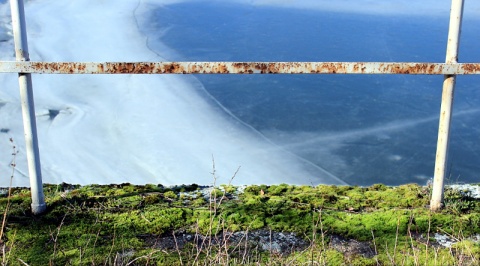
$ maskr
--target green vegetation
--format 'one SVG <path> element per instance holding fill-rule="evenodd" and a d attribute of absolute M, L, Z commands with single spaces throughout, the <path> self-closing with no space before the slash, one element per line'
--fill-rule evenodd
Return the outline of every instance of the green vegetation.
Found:
<path fill-rule="evenodd" d="M 284 184 L 270 186 L 256 185 L 240 188 L 228 185 L 207 189 L 195 185 L 171 187 L 156 185 L 135 186 L 130 184 L 85 186 L 62 184 L 44 186 L 48 211 L 39 217 L 30 214 L 30 191 L 24 188 L 13 188 L 9 198 L 7 191 L 0 197 L 0 208 L 7 213 L 7 221 L 2 227 L 4 233 L 1 241 L 2 263 L 6 265 L 87 265 L 98 264 L 115 265 L 244 264 L 359 265 L 397 264 L 406 265 L 477 265 L 480 259 L 480 245 L 468 237 L 480 234 L 480 202 L 464 192 L 446 189 L 446 209 L 435 214 L 427 209 L 430 193 L 429 188 L 411 184 L 395 187 L 389 187 L 381 184 L 368 187 L 346 186 L 295 186 Z M 289 249 L 277 249 L 271 235 L 294 233 L 302 244 Z M 247 233 L 266 232 L 271 236 L 267 248 L 247 239 Z M 433 237 L 436 232 L 456 240 L 450 249 L 440 246 Z"/>

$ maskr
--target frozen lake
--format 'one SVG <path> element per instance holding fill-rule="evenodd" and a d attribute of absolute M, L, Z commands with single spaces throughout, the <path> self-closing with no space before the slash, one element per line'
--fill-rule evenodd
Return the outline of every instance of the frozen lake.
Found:
<path fill-rule="evenodd" d="M 252 126 L 280 146 L 326 169 L 350 184 L 366 185 L 379 182 L 394 184 L 413 182 L 423 183 L 432 176 L 437 135 L 439 106 L 443 76 L 316 75 L 230 76 L 222 75 L 197 75 L 208 92 L 237 117 Z M 175 47 L 176 54 L 169 60 L 203 61 L 388 61 L 442 62 L 445 56 L 446 37 L 448 32 L 448 12 L 433 16 L 423 15 L 352 13 L 234 4 L 223 4 L 202 1 L 194 3 L 182 3 L 158 9 L 154 13 L 149 32 L 165 32 L 160 39 L 148 34 L 150 47 L 155 49 L 158 40 L 169 47 Z M 479 124 L 475 122 L 480 116 L 478 105 L 478 77 L 458 77 L 452 132 L 450 170 L 452 181 L 477 181 L 480 159 Z M 460 60 L 470 62 L 480 61 L 480 53 L 475 44 L 478 39 L 478 20 L 467 19 L 464 24 Z"/>
<path fill-rule="evenodd" d="M 153 183 L 170 184 L 193 183 L 208 184 L 212 182 L 212 156 L 220 183 L 226 183 L 240 166 L 234 182 L 238 184 L 260 183 L 339 184 L 369 185 L 375 183 L 394 185 L 412 182 L 424 184 L 433 174 L 439 110 L 443 76 L 373 75 L 289 75 L 101 76 L 33 75 L 44 181 L 51 183 Z M 298 1 L 294 7 L 283 1 L 233 2 L 209 1 L 143 1 L 132 3 L 110 1 L 63 3 L 37 1 L 26 3 L 31 60 L 51 61 L 394 61 L 444 62 L 448 20 L 449 1 L 435 1 L 434 9 L 429 3 L 408 4 L 404 1 L 388 1 L 376 7 L 368 7 L 369 1 L 358 1 L 359 7 L 353 10 L 343 1 L 318 7 L 316 1 Z M 450 149 L 449 173 L 451 182 L 477 182 L 480 170 L 479 77 L 458 77 Z M 28 185 L 16 79 L 13 75 L 1 74 L 0 109 L 1 186 L 7 185 L 11 155 L 10 137 L 14 138 L 19 150 L 17 171 L 14 179 L 17 185 Z M 460 62 L 480 62 L 478 4 L 466 4 L 459 58 Z M 1 60 L 12 60 L 12 43 L 9 26 L 0 29 Z M 0 8 L 2 21 L 9 21 L 7 3 Z"/>

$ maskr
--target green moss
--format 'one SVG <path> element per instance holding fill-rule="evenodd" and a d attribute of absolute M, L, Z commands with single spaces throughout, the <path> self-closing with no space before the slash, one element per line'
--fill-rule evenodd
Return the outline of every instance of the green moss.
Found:
<path fill-rule="evenodd" d="M 231 185 L 222 185 L 220 186 L 221 188 L 225 193 L 232 194 L 236 193 L 237 190 L 235 186 Z"/>
<path fill-rule="evenodd" d="M 209 195 L 212 199 L 216 199 L 220 198 L 225 195 L 226 192 L 221 190 L 222 189 L 216 188 L 215 188 L 210 191 L 210 195 Z"/>
<path fill-rule="evenodd" d="M 150 194 L 146 195 L 144 199 L 144 203 L 147 205 L 149 205 L 157 203 L 161 201 L 161 197 L 159 193 L 153 193 L 155 194 Z"/>
<path fill-rule="evenodd" d="M 345 262 L 343 254 L 338 251 L 334 250 L 329 250 L 325 251 L 325 261 L 327 261 L 329 265 L 345 265 Z"/>
<path fill-rule="evenodd" d="M 285 260 L 306 264 L 316 261 L 328 262 L 329 265 L 376 265 L 377 261 L 381 264 L 430 264 L 433 260 L 439 265 L 457 264 L 460 254 L 479 260 L 480 247 L 467 239 L 453 246 L 455 253 L 432 247 L 426 248 L 424 243 L 412 237 L 440 232 L 461 238 L 480 233 L 480 203 L 464 192 L 446 190 L 446 210 L 433 214 L 425 207 L 428 203 L 429 189 L 412 184 L 396 187 L 390 187 L 379 184 L 367 188 L 351 186 L 295 186 L 283 184 L 269 186 L 261 185 L 248 186 L 236 199 L 237 188 L 228 184 L 214 189 L 212 196 L 216 201 L 205 200 L 211 195 L 203 195 L 196 185 L 167 188 L 160 185 L 137 186 L 129 184 L 100 186 L 96 185 L 83 186 L 62 184 L 58 185 L 45 185 L 45 195 L 49 210 L 43 216 L 33 217 L 30 212 L 30 191 L 25 188 L 13 188 L 4 239 L 10 253 L 8 264 L 16 264 L 19 258 L 31 265 L 41 265 L 50 264 L 65 265 L 113 264 L 116 254 L 125 254 L 122 258 L 125 264 L 135 259 L 138 264 L 178 264 L 180 257 L 189 258 L 193 248 L 175 252 L 164 252 L 151 241 L 144 240 L 179 232 L 214 234 L 224 231 L 249 231 L 260 229 L 296 233 L 300 236 L 319 239 L 323 231 L 326 243 L 315 245 L 316 249 L 293 254 Z M 343 253 L 328 247 L 328 236 L 332 234 L 340 235 L 348 239 L 371 242 L 374 237 L 379 255 L 372 259 L 359 256 L 345 257 Z M 267 264 L 275 261 L 268 252 L 256 251 L 252 258 Z M 0 197 L 0 207 L 5 210 L 7 199 L 3 193 Z M 198 258 L 211 259 L 205 253 Z"/>
<path fill-rule="evenodd" d="M 164 193 L 164 197 L 168 199 L 174 200 L 178 198 L 176 197 L 178 197 L 176 193 L 172 191 L 168 191 Z"/>
<path fill-rule="evenodd" d="M 204 206 L 208 203 L 207 202 L 203 197 L 200 197 L 192 201 L 192 207 L 199 207 Z"/>

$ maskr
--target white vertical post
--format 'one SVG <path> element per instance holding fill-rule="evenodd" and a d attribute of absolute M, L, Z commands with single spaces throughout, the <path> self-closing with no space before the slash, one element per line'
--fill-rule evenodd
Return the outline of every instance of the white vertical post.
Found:
<path fill-rule="evenodd" d="M 24 127 L 24 132 L 26 144 L 26 151 L 31 190 L 32 203 L 31 205 L 33 214 L 40 214 L 46 210 L 46 203 L 45 205 L 42 183 L 41 169 L 39 152 L 37 134 L 35 115 L 33 91 L 32 86 L 31 74 L 23 73 L 19 73 L 19 82 L 22 112 Z M 14 33 L 15 53 L 17 61 L 29 61 L 28 47 L 27 43 L 26 28 L 23 0 L 10 0 L 11 11 L 13 32 Z"/>
<path fill-rule="evenodd" d="M 451 115 L 453 104 L 456 75 L 445 75 L 444 79 L 440 114 L 435 167 L 433 186 L 432 196 L 430 204 L 430 208 L 432 211 L 436 211 L 442 208 L 443 206 L 444 181 L 446 174 L 448 155 L 449 138 L 451 119 Z M 447 48 L 446 55 L 446 62 L 451 64 L 458 63 L 458 54 L 462 20 L 464 0 L 452 0 L 450 18 Z"/>

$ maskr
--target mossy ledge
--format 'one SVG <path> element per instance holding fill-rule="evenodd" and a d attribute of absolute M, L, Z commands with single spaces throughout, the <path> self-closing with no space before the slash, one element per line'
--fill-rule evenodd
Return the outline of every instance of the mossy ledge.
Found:
<path fill-rule="evenodd" d="M 428 208 L 430 188 L 413 184 L 391 187 L 379 184 L 368 187 L 348 186 L 296 186 L 284 184 L 268 186 L 264 185 L 203 187 L 194 184 L 171 187 L 156 185 L 139 186 L 130 184 L 81 186 L 68 184 L 48 185 L 44 186 L 47 212 L 39 217 L 30 213 L 30 191 L 26 188 L 13 188 L 8 202 L 8 189 L 1 189 L 0 205 L 6 214 L 1 242 L 3 265 L 46 265 L 161 265 L 233 264 L 347 265 L 382 265 L 386 264 L 421 265 L 477 265 L 480 261 L 480 245 L 474 239 L 480 232 L 480 201 L 467 192 L 447 187 L 445 194 L 446 208 L 440 212 L 430 212 Z M 441 246 L 437 235 L 453 240 L 448 247 Z"/>

